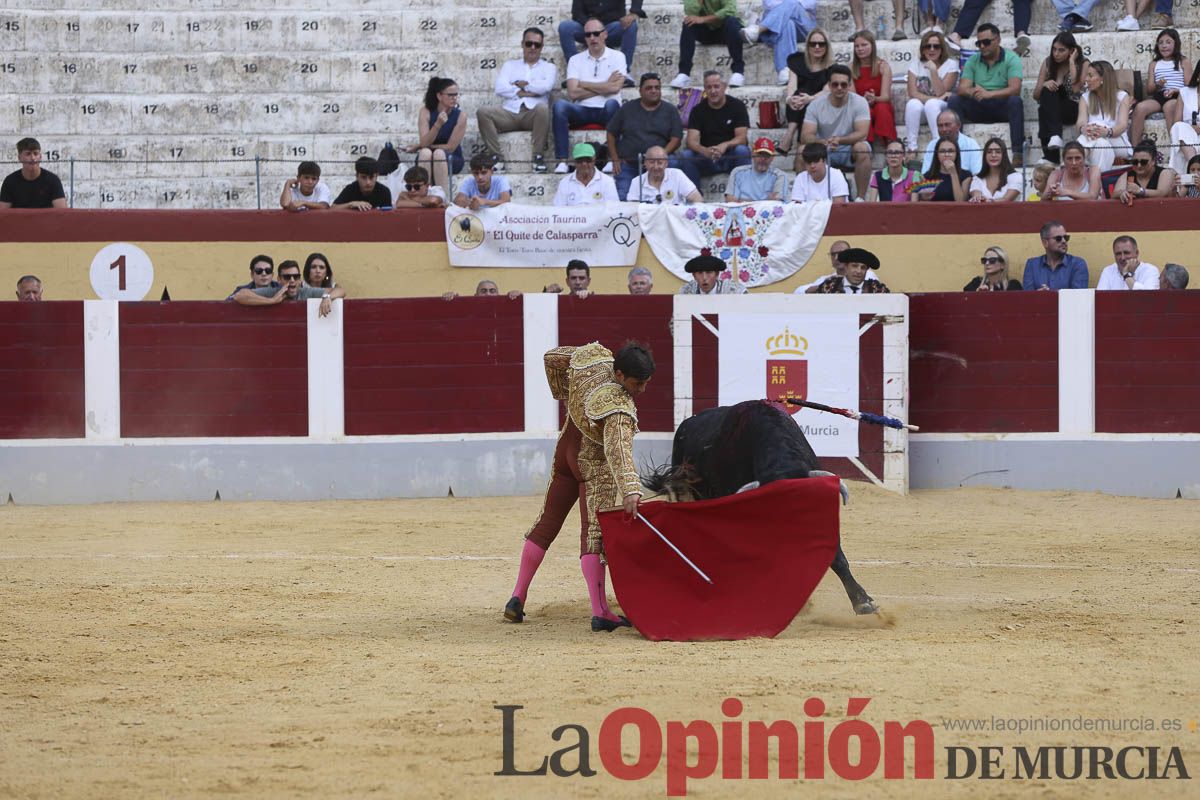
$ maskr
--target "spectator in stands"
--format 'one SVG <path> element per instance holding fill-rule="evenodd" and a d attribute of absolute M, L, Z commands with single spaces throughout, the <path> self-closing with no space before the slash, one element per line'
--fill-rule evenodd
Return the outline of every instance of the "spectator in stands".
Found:
<path fill-rule="evenodd" d="M 838 240 L 833 242 L 828 253 L 831 261 L 832 271 L 829 275 L 823 275 L 813 282 L 798 287 L 793 293 L 798 294 L 813 294 L 818 293 L 820 287 L 827 279 L 844 276 L 845 272 L 845 265 L 840 259 L 840 253 L 850 248 L 850 244 L 844 240 Z M 871 280 L 878 280 L 877 276 L 873 270 L 868 269 L 864 279 Z"/>
<path fill-rule="evenodd" d="M 595 150 L 593 144 L 582 142 L 575 145 L 572 151 L 575 168 L 572 173 L 564 176 L 560 181 L 553 200 L 554 206 L 575 206 L 620 201 L 615 183 L 611 177 L 595 169 Z"/>
<path fill-rule="evenodd" d="M 591 18 L 584 23 L 584 36 L 588 49 L 571 57 L 566 69 L 566 91 L 568 99 L 559 99 L 554 104 L 552 114 L 555 155 L 559 162 L 555 170 L 556 174 L 565 174 L 568 170 L 566 162 L 568 151 L 570 125 L 607 125 L 620 108 L 620 92 L 628 77 L 626 61 L 620 52 L 607 48 L 605 26 L 599 19 Z M 611 151 L 608 157 L 616 158 Z"/>
<path fill-rule="evenodd" d="M 866 141 L 872 145 L 878 138 L 884 145 L 898 138 L 891 95 L 892 71 L 888 62 L 878 56 L 875 37 L 869 30 L 859 30 L 854 34 L 851 70 L 855 93 L 867 101 L 870 111 L 870 125 Z"/>
<path fill-rule="evenodd" d="M 1187 269 L 1181 265 L 1173 263 L 1169 263 L 1164 266 L 1160 279 L 1160 284 L 1159 288 L 1162 290 L 1185 290 L 1189 282 L 1189 275 Z"/>
<path fill-rule="evenodd" d="M 1022 282 L 1023 289 L 1028 291 L 1033 290 L 1083 289 L 1088 287 L 1089 278 L 1086 260 L 1067 253 L 1070 236 L 1061 222 L 1051 219 L 1042 225 L 1040 235 L 1045 255 L 1027 259 Z"/>
<path fill-rule="evenodd" d="M 1033 192 L 1027 195 L 1026 200 L 1030 202 L 1036 202 L 1041 200 L 1045 196 L 1049 179 L 1056 169 L 1055 165 L 1048 162 L 1042 162 L 1033 167 L 1031 181 L 1034 188 Z"/>
<path fill-rule="evenodd" d="M 885 165 L 883 169 L 872 174 L 866 197 L 867 202 L 907 202 L 911 201 L 910 192 L 912 185 L 922 179 L 920 173 L 910 169 L 905 164 L 905 148 L 896 140 L 887 145 L 884 152 L 885 158 Z"/>
<path fill-rule="evenodd" d="M 456 205 L 474 210 L 501 205 L 511 201 L 511 187 L 507 179 L 501 175 L 494 175 L 494 161 L 491 155 L 486 153 L 479 153 L 470 159 L 471 176 L 462 181 L 460 188 L 454 199 Z"/>
<path fill-rule="evenodd" d="M 788 58 L 797 51 L 797 42 L 807 36 L 809 31 L 815 30 L 817 0 L 765 0 L 762 4 L 763 10 L 757 23 L 744 27 L 741 34 L 744 41 L 750 44 L 759 42 L 773 46 L 773 59 L 779 85 L 786 85 L 789 79 Z"/>
<path fill-rule="evenodd" d="M 962 167 L 973 175 L 978 173 L 983 167 L 982 148 L 977 141 L 963 133 L 961 119 L 957 113 L 948 107 L 937 116 L 937 129 L 939 137 L 949 137 L 954 139 L 958 146 Z M 937 139 L 931 139 L 924 151 L 921 171 L 923 175 L 928 176 L 933 166 Z"/>
<path fill-rule="evenodd" d="M 1068 200 L 1098 200 L 1102 189 L 1102 178 L 1099 166 L 1086 164 L 1086 150 L 1079 142 L 1071 141 L 1063 149 L 1062 154 L 1064 165 L 1053 172 L 1048 181 L 1047 189 L 1041 194 L 1041 200 L 1047 201 Z"/>
<path fill-rule="evenodd" d="M 1175 180 L 1177 197 L 1194 198 L 1200 197 L 1200 155 L 1193 155 L 1187 163 L 1185 175 L 1177 175 Z"/>
<path fill-rule="evenodd" d="M 804 51 L 791 54 L 787 60 L 789 75 L 784 97 L 787 127 L 783 140 L 778 149 L 780 154 L 787 155 L 802 126 L 811 102 L 826 92 L 831 68 L 834 62 L 829 38 L 823 29 L 818 28 L 810 32 L 807 38 Z"/>
<path fill-rule="evenodd" d="M 328 186 L 320 181 L 321 169 L 315 161 L 304 161 L 299 164 L 296 178 L 286 180 L 279 201 L 281 208 L 291 211 L 324 210 L 330 208 L 332 200 L 332 193 Z"/>
<path fill-rule="evenodd" d="M 1051 0 L 1060 18 L 1058 30 L 1065 33 L 1079 33 L 1091 31 L 1094 27 L 1089 18 L 1090 13 L 1099 0 Z"/>
<path fill-rule="evenodd" d="M 619 47 L 624 57 L 623 84 L 629 86 L 634 85 L 628 77 L 632 72 L 632 63 L 637 41 L 638 19 L 647 17 L 642 9 L 642 0 L 631 0 L 627 14 L 624 0 L 573 0 L 570 19 L 564 20 L 559 24 L 558 31 L 566 65 L 578 54 L 578 45 L 583 42 L 589 50 L 592 44 L 587 36 L 588 28 L 586 24 L 589 19 L 595 19 L 599 22 L 607 40 L 614 47 Z"/>
<path fill-rule="evenodd" d="M 821 142 L 828 148 L 829 165 L 839 169 L 853 164 L 856 184 L 860 192 L 869 182 L 872 155 L 870 146 L 866 140 L 870 126 L 870 108 L 865 99 L 850 91 L 852 77 L 849 67 L 838 64 L 830 68 L 829 92 L 810 103 L 801 132 L 801 143 Z M 796 172 L 800 172 L 801 165 L 797 164 Z"/>
<path fill-rule="evenodd" d="M 815 294 L 863 294 L 890 293 L 888 287 L 877 279 L 867 277 L 868 273 L 880 268 L 879 258 L 871 252 L 862 248 L 849 248 L 840 252 L 838 257 L 844 268 L 843 275 L 829 278 L 817 286 Z"/>
<path fill-rule="evenodd" d="M 1057 165 L 1060 161 L 1060 151 L 1064 144 L 1062 136 L 1064 125 L 1078 116 L 1078 99 L 1084 88 L 1084 72 L 1089 63 L 1071 32 L 1063 31 L 1056 35 L 1052 41 L 1050 52 L 1040 67 L 1033 93 L 1034 98 L 1038 104 L 1038 135 L 1045 159 Z M 1084 0 L 1090 4 L 1094 0 Z"/>
<path fill-rule="evenodd" d="M 985 250 L 980 262 L 983 268 L 982 274 L 975 276 L 962 290 L 966 292 L 981 291 L 1019 291 L 1023 288 L 1021 282 L 1009 277 L 1009 263 L 1006 251 L 998 246 L 991 246 Z"/>
<path fill-rule="evenodd" d="M 497 284 L 494 281 L 487 279 L 479 281 L 472 296 L 500 296 L 500 291 Z M 459 297 L 457 292 L 450 291 L 442 294 L 442 300 L 451 301 Z M 522 291 L 514 289 L 509 291 L 506 296 L 512 301 L 522 296 Z"/>
<path fill-rule="evenodd" d="M 936 163 L 923 175 L 923 183 L 937 180 L 937 184 L 922 188 L 913 196 L 913 200 L 938 202 L 961 201 L 968 199 L 970 185 L 973 178 L 972 174 L 961 167 L 961 156 L 956 141 L 948 137 L 942 137 L 935 141 Z"/>
<path fill-rule="evenodd" d="M 849 188 L 845 178 L 839 170 L 831 169 L 828 164 L 828 151 L 825 144 L 818 142 L 806 143 L 800 154 L 805 170 L 797 173 L 790 198 L 794 202 L 805 202 L 821 200 L 829 200 L 836 204 L 847 203 L 849 194 Z"/>
<path fill-rule="evenodd" d="M 1133 107 L 1130 125 L 1130 141 L 1141 142 L 1143 137 L 1145 121 L 1150 115 L 1162 111 L 1168 131 L 1178 122 L 1182 121 L 1183 105 L 1180 94 L 1185 85 L 1185 75 L 1189 75 L 1194 71 L 1191 62 L 1183 56 L 1179 34 L 1172 27 L 1158 33 L 1154 49 L 1146 74 L 1147 97 Z"/>
<path fill-rule="evenodd" d="M 302 286 L 302 274 L 299 266 L 295 260 L 285 260 L 279 264 L 279 278 L 283 285 L 277 289 L 272 287 L 242 288 L 232 297 L 234 301 L 242 305 L 253 306 L 274 305 L 284 302 L 320 299 L 319 316 L 326 317 L 332 309 L 331 300 L 345 297 L 345 291 L 339 287 L 328 289 Z"/>
<path fill-rule="evenodd" d="M 732 281 L 732 277 L 720 277 L 724 274 L 728 275 L 727 264 L 717 256 L 702 254 L 691 259 L 683 266 L 686 272 L 693 275 L 692 279 L 682 285 L 678 293 L 686 295 L 726 295 L 747 294 L 746 286 Z"/>
<path fill-rule="evenodd" d="M 761 137 L 754 144 L 751 164 L 735 168 L 730 175 L 725 196 L 726 202 L 749 202 L 767 200 L 783 200 L 787 195 L 787 176 L 783 171 L 773 166 L 775 151 L 774 143 L 769 138 Z"/>
<path fill-rule="evenodd" d="M 1003 140 L 995 136 L 984 144 L 984 167 L 969 183 L 969 202 L 1004 202 L 1021 201 L 1024 189 L 1024 181 L 1022 173 L 1014 168 Z"/>
<path fill-rule="evenodd" d="M 542 59 L 544 40 L 543 31 L 536 27 L 528 27 L 522 34 L 522 58 L 505 61 L 495 78 L 494 91 L 503 101 L 501 107 L 484 107 L 477 110 L 477 121 L 481 137 L 493 158 L 493 166 L 498 172 L 504 169 L 498 132 L 532 131 L 533 169 L 539 173 L 547 172 L 546 157 L 549 153 L 550 115 L 549 96 L 554 87 L 557 73 L 555 65 Z"/>
<path fill-rule="evenodd" d="M 440 186 L 430 184 L 428 171 L 424 167 L 412 166 L 404 174 L 404 190 L 399 192 L 393 202 L 394 208 L 441 208 L 446 206 L 446 199 L 443 191 Z"/>
<path fill-rule="evenodd" d="M 1124 0 L 1126 15 L 1117 23 L 1116 30 L 1121 31 L 1140 31 L 1140 24 L 1137 17 L 1145 15 L 1153 4 L 1156 13 L 1151 28 L 1169 28 L 1173 26 L 1172 9 L 1174 0 Z"/>
<path fill-rule="evenodd" d="M 1108 61 L 1091 62 L 1084 72 L 1085 90 L 1079 101 L 1077 115 L 1078 141 L 1088 153 L 1088 163 L 1098 166 L 1102 173 L 1111 168 L 1116 158 L 1127 158 L 1130 154 L 1130 140 L 1127 133 L 1131 102 L 1130 95 L 1118 88 L 1116 72 Z"/>
<path fill-rule="evenodd" d="M 16 147 L 21 168 L 6 176 L 0 188 L 0 209 L 67 208 L 67 202 L 61 181 L 57 175 L 41 167 L 42 155 L 40 142 L 32 137 L 26 137 L 18 141 Z"/>
<path fill-rule="evenodd" d="M 1171 166 L 1179 173 L 1187 173 L 1190 160 L 1199 152 L 1200 134 L 1200 66 L 1198 62 L 1180 95 L 1180 100 L 1183 108 L 1181 120 L 1170 127 L 1169 132 L 1172 151 Z"/>
<path fill-rule="evenodd" d="M 679 72 L 670 84 L 675 89 L 689 88 L 691 71 L 697 42 L 710 45 L 724 43 L 729 52 L 731 74 L 728 85 L 738 88 L 744 84 L 744 70 L 742 23 L 738 16 L 737 0 L 683 0 L 683 15 L 680 38 Z"/>
<path fill-rule="evenodd" d="M 1157 166 L 1157 150 L 1151 140 L 1145 140 L 1134 148 L 1130 162 L 1132 169 L 1120 175 L 1112 191 L 1112 198 L 1120 201 L 1128 206 L 1132 206 L 1136 198 L 1153 198 L 1170 197 L 1175 191 L 1176 174 L 1172 168 Z"/>
<path fill-rule="evenodd" d="M 628 188 L 627 200 L 631 202 L 676 205 L 703 202 L 702 194 L 682 170 L 669 167 L 669 159 L 664 148 L 656 146 L 648 149 L 643 158 L 645 172 L 633 179 Z"/>
<path fill-rule="evenodd" d="M 43 299 L 43 285 L 41 280 L 37 276 L 31 275 L 25 275 L 18 280 L 16 286 L 16 297 L 19 302 L 41 302 Z"/>
<path fill-rule="evenodd" d="M 355 161 L 356 180 L 346 185 L 334 202 L 332 209 L 340 210 L 370 211 L 377 208 L 391 208 L 392 202 L 390 190 L 378 181 L 378 167 L 375 158 L 364 156 Z"/>
<path fill-rule="evenodd" d="M 1136 240 L 1132 236 L 1124 235 L 1115 238 L 1112 245 L 1114 262 L 1103 269 L 1096 286 L 1096 290 L 1158 290 L 1160 286 L 1160 276 L 1158 268 L 1154 265 L 1140 261 L 1140 254 Z"/>
<path fill-rule="evenodd" d="M 682 141 L 682 122 L 677 108 L 672 104 L 662 102 L 661 81 L 657 73 L 645 73 L 639 79 L 639 99 L 626 102 L 607 123 L 607 145 L 619 198 L 626 200 L 631 183 L 638 171 L 638 157 L 653 147 L 662 147 L 668 157 L 677 151 Z"/>
<path fill-rule="evenodd" d="M 948 42 L 953 50 L 961 49 L 963 37 L 969 37 L 975 27 L 985 7 L 990 4 L 992 0 L 965 0 L 954 29 L 948 36 Z M 1029 25 L 1032 15 L 1032 0 L 1013 0 L 1013 27 L 1015 34 L 1014 52 L 1019 56 L 1025 56 L 1029 54 L 1030 40 L 1028 35 Z M 999 39 L 999 29 L 992 25 L 995 37 Z"/>
<path fill-rule="evenodd" d="M 333 271 L 328 259 L 324 254 L 315 252 L 307 257 L 303 270 L 303 285 L 311 287 L 330 289 L 337 285 L 333 278 Z"/>
<path fill-rule="evenodd" d="M 458 104 L 460 92 L 457 84 L 449 78 L 434 77 L 429 80 L 422 107 L 418 113 L 418 128 L 419 136 L 417 144 L 407 148 L 407 152 L 416 152 L 416 166 L 424 166 L 433 178 L 433 182 L 442 187 L 444 194 L 449 197 L 450 187 L 449 174 L 460 174 L 464 163 L 461 144 L 467 128 L 467 118 Z"/>
<path fill-rule="evenodd" d="M 590 266 L 584 261 L 580 259 L 571 259 L 566 266 L 566 274 L 567 292 L 583 300 L 595 293 L 590 290 Z M 557 283 L 553 283 L 543 287 L 543 292 L 552 293 L 561 293 L 564 288 Z"/>
<path fill-rule="evenodd" d="M 274 269 L 274 261 L 269 255 L 261 254 L 253 257 L 250 261 L 250 267 L 251 281 L 247 283 L 236 286 L 225 300 L 232 301 L 239 292 L 246 289 L 252 289 L 269 288 L 277 291 L 282 285 L 273 279 Z"/>
<path fill-rule="evenodd" d="M 922 35 L 917 58 L 909 68 L 907 76 L 907 101 L 905 107 L 907 158 L 910 162 L 917 158 L 918 138 L 922 115 L 926 119 L 931 132 L 938 130 L 938 116 L 945 110 L 958 78 L 959 66 L 957 58 L 950 58 L 944 36 L 940 30 L 929 30 Z"/>
<path fill-rule="evenodd" d="M 630 295 L 648 295 L 652 293 L 653 285 L 653 275 L 649 269 L 640 266 L 636 266 L 630 270 L 628 277 L 628 291 Z"/>
<path fill-rule="evenodd" d="M 704 99 L 690 111 L 686 133 L 686 147 L 681 149 L 680 167 L 694 184 L 698 184 L 702 175 L 726 173 L 737 167 L 750 164 L 750 149 L 748 145 L 749 116 L 746 106 L 741 100 L 727 95 L 725 83 L 720 72 L 710 69 L 704 73 Z"/>
<path fill-rule="evenodd" d="M 969 58 L 963 69 L 956 93 L 948 101 L 949 107 L 958 112 L 962 119 L 974 122 L 986 123 L 1007 121 L 1009 125 L 1014 166 L 1023 167 L 1024 129 L 1024 107 L 1021 99 L 1022 65 L 1018 55 L 1001 47 L 999 29 L 991 23 L 985 23 L 978 28 L 976 41 L 979 51 Z"/>

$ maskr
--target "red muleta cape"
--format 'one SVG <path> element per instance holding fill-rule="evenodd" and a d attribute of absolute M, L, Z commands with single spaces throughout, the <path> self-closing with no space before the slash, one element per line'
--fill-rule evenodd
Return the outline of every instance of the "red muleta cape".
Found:
<path fill-rule="evenodd" d="M 762 488 L 711 500 L 686 503 L 653 502 L 640 505 L 640 512 L 714 582 L 710 586 L 680 558 L 640 518 L 627 523 L 619 509 L 598 513 L 615 594 L 625 614 L 642 634 L 653 641 L 724 640 L 776 636 L 791 623 L 831 565 L 839 543 L 839 482 L 836 476 L 775 481 Z"/>

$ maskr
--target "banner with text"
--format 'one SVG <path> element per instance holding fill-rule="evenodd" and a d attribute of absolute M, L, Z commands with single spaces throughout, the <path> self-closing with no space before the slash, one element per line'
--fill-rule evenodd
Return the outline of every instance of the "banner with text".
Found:
<path fill-rule="evenodd" d="M 634 204 L 612 203 L 566 207 L 508 203 L 499 206 L 472 210 L 452 205 L 444 212 L 450 265 L 468 267 L 563 267 L 572 259 L 580 258 L 592 266 L 635 266 L 642 235 Z"/>
<path fill-rule="evenodd" d="M 794 397 L 837 407 L 855 409 L 859 400 L 859 344 L 858 315 L 853 313 L 809 314 L 747 314 L 721 313 L 719 317 L 719 404 L 726 405 L 757 398 L 780 399 Z M 793 416 L 819 457 L 858 456 L 858 422 L 834 414 L 796 407 Z"/>
<path fill-rule="evenodd" d="M 687 261 L 704 251 L 723 259 L 729 268 L 722 279 L 736 279 L 749 287 L 764 286 L 783 280 L 797 272 L 809 261 L 824 234 L 832 205 L 830 201 L 785 204 L 773 201 L 727 205 L 699 204 L 690 206 L 641 204 L 638 209 L 645 236 L 656 256 L 665 267 L 682 280 L 692 279 L 683 269 Z M 823 274 L 827 266 L 817 268 Z"/>

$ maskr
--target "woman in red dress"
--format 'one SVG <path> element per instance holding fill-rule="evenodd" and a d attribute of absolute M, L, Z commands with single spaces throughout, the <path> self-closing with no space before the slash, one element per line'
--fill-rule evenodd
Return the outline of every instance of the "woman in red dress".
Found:
<path fill-rule="evenodd" d="M 897 139 L 897 133 L 891 95 L 892 71 L 887 61 L 878 57 L 875 37 L 870 31 L 860 30 L 853 35 L 853 56 L 851 64 L 855 92 L 866 99 L 871 108 L 871 124 L 867 141 L 873 143 L 879 138 L 884 146 Z"/>

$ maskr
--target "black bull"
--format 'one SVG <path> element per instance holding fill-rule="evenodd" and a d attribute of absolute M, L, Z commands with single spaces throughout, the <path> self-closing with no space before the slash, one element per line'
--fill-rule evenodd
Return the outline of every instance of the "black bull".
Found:
<path fill-rule="evenodd" d="M 755 400 L 706 410 L 687 419 L 680 425 L 674 436 L 671 464 L 660 467 L 642 481 L 651 490 L 668 494 L 674 500 L 710 499 L 730 495 L 749 485 L 764 485 L 776 480 L 802 478 L 830 473 L 820 471 L 818 459 L 799 427 L 780 406 L 766 401 Z M 877 611 L 877 605 L 852 575 L 849 564 L 840 546 L 831 567 L 841 581 L 857 614 L 869 614 Z"/>

